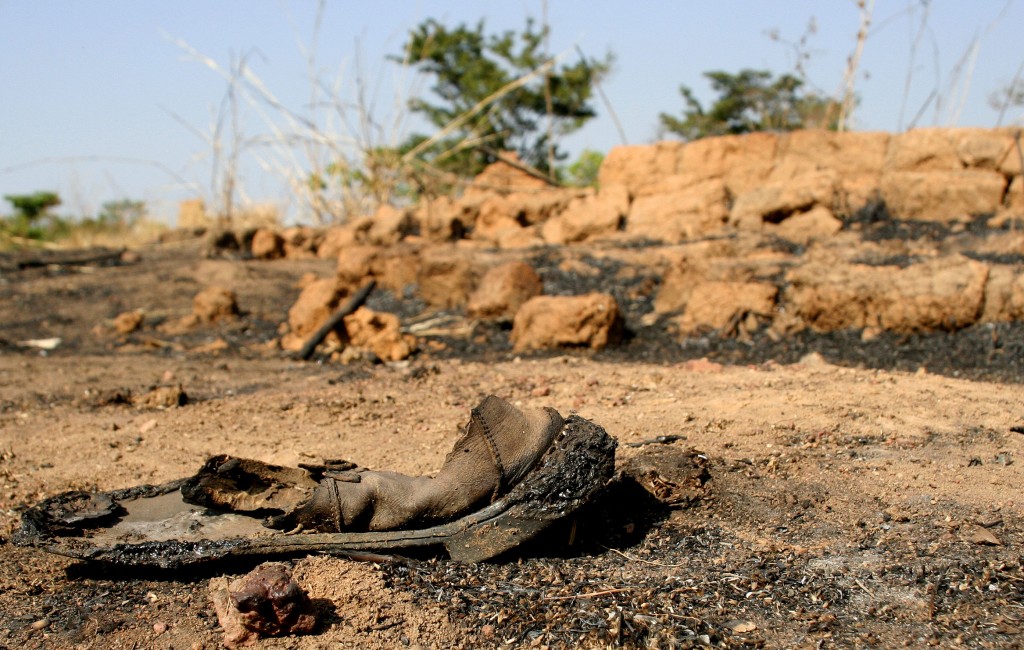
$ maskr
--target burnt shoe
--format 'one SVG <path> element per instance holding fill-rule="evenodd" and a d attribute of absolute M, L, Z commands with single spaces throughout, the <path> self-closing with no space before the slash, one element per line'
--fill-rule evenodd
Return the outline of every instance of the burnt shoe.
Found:
<path fill-rule="evenodd" d="M 290 557 L 298 553 L 324 553 L 359 558 L 378 557 L 366 553 L 443 547 L 452 559 L 469 562 L 485 561 L 519 546 L 578 511 L 613 480 L 616 442 L 602 427 L 575 414 L 563 420 L 554 410 L 521 411 L 497 398 L 487 398 L 473 411 L 469 423 L 435 479 L 367 471 L 341 461 L 293 469 L 223 456 L 212 459 L 197 475 L 159 485 L 144 485 L 103 493 L 68 492 L 45 500 L 23 512 L 21 528 L 12 536 L 12 542 L 79 559 L 125 566 L 177 568 L 232 558 Z M 288 532 L 264 526 L 268 514 Z"/>
<path fill-rule="evenodd" d="M 287 514 L 269 519 L 269 526 L 280 529 L 300 529 L 322 532 L 404 530 L 450 521 L 502 498 L 533 469 L 564 425 L 564 420 L 551 408 L 523 411 L 493 395 L 484 399 L 471 413 L 470 419 L 436 477 L 412 477 L 390 472 L 362 471 L 325 475 L 306 502 Z"/>

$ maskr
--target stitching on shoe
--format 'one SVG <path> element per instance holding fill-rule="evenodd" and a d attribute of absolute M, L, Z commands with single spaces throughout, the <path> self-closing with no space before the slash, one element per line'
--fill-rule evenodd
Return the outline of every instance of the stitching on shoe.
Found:
<path fill-rule="evenodd" d="M 488 446 L 492 455 L 492 458 L 499 472 L 499 482 L 492 494 L 492 503 L 504 491 L 506 480 L 506 471 L 489 425 L 483 418 L 481 413 L 476 407 L 471 410 L 471 418 L 479 425 Z"/>
<path fill-rule="evenodd" d="M 342 531 L 342 509 L 340 501 L 340 493 L 338 489 L 338 481 L 332 479 L 329 484 L 331 492 L 331 501 L 333 505 L 332 512 L 334 522 L 334 530 L 338 531 Z"/>

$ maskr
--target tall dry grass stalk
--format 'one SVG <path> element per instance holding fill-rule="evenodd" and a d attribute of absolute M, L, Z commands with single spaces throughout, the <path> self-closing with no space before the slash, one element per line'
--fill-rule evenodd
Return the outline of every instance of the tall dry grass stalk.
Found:
<path fill-rule="evenodd" d="M 836 122 L 838 131 L 844 131 L 848 129 L 852 120 L 853 110 L 856 104 L 856 79 L 873 15 L 875 0 L 855 0 L 858 9 L 859 19 L 859 25 L 854 50 L 848 58 L 841 89 L 837 96 L 838 114 Z"/>
<path fill-rule="evenodd" d="M 360 69 L 351 80 L 340 72 L 331 79 L 319 73 L 317 50 L 325 3 L 320 1 L 308 45 L 297 38 L 305 62 L 309 94 L 305 107 L 295 111 L 279 98 L 253 69 L 245 55 L 225 66 L 179 39 L 173 42 L 191 58 L 224 79 L 227 89 L 213 123 L 203 131 L 174 116 L 205 144 L 211 163 L 210 193 L 216 198 L 217 214 L 230 223 L 237 199 L 248 200 L 239 169 L 243 159 L 251 160 L 264 172 L 283 180 L 298 205 L 298 220 L 323 224 L 340 222 L 357 215 L 373 214 L 380 205 L 401 202 L 407 194 L 433 196 L 464 184 L 466 180 L 439 170 L 421 155 L 463 128 L 473 117 L 493 108 L 499 100 L 543 74 L 547 76 L 562 55 L 556 56 L 486 97 L 404 154 L 397 153 L 409 119 L 408 99 L 422 82 L 422 77 L 411 74 L 408 55 L 398 68 L 393 108 L 385 120 L 378 121 L 373 92 Z M 435 157 L 438 161 L 467 148 L 488 149 L 490 139 L 470 132 Z M 244 136 L 242 108 L 256 115 L 264 133 Z"/>
<path fill-rule="evenodd" d="M 904 118 L 911 91 L 918 51 L 926 34 L 930 33 L 929 26 L 932 4 L 927 0 L 921 0 L 919 3 L 921 12 L 916 31 L 911 41 L 907 68 L 905 76 L 897 124 L 897 130 L 902 132 L 904 128 Z M 937 88 L 939 81 L 938 49 L 933 39 L 932 49 Z M 916 123 L 922 113 L 936 96 L 933 91 L 910 123 L 911 127 Z M 915 17 L 918 5 L 911 3 L 908 8 L 911 20 Z"/>

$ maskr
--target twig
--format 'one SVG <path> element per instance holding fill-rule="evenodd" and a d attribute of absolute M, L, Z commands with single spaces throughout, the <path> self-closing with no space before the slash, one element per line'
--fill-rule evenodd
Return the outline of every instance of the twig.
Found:
<path fill-rule="evenodd" d="M 655 444 L 671 444 L 680 440 L 685 440 L 687 436 L 672 434 L 668 435 L 660 435 L 653 438 L 632 442 L 626 443 L 627 446 L 632 447 L 640 447 Z"/>
<path fill-rule="evenodd" d="M 859 10 L 860 18 L 860 24 L 856 39 L 856 45 L 853 53 L 849 56 L 843 82 L 843 87 L 840 97 L 840 111 L 837 122 L 837 130 L 842 131 L 848 130 L 848 124 L 855 102 L 855 91 L 856 75 L 863 52 L 873 14 L 874 0 L 856 0 L 856 4 Z"/>
<path fill-rule="evenodd" d="M 668 564 L 645 560 L 632 556 L 610 547 L 605 547 L 606 549 L 615 553 L 628 560 L 654 566 L 669 568 L 678 568 L 684 566 L 684 564 Z"/>
<path fill-rule="evenodd" d="M 554 179 L 555 163 L 554 128 L 554 119 L 553 102 L 551 86 L 551 67 L 544 72 L 544 94 L 547 122 L 546 126 L 548 174 L 549 178 Z M 550 28 L 548 20 L 548 5 L 547 0 L 542 0 L 542 6 L 544 41 L 545 54 L 550 50 Z"/>
<path fill-rule="evenodd" d="M 17 261 L 16 266 L 21 269 L 54 265 L 63 266 L 84 266 L 119 261 L 126 249 L 121 249 L 98 252 L 84 251 L 73 251 L 65 255 L 58 254 L 54 255 L 44 255 Z"/>
<path fill-rule="evenodd" d="M 996 127 L 1001 127 L 1007 110 L 1014 96 L 1014 91 L 1019 85 L 1024 68 L 1024 60 L 1018 67 L 1014 77 L 1007 89 L 1005 100 L 999 105 L 999 112 L 996 123 Z"/>
<path fill-rule="evenodd" d="M 375 280 L 371 280 L 364 285 L 321 326 L 310 338 L 296 355 L 297 359 L 307 360 L 311 357 L 315 349 L 331 331 L 337 327 L 344 317 L 354 312 L 365 302 L 375 285 Z"/>
<path fill-rule="evenodd" d="M 461 115 L 455 118 L 431 137 L 426 139 L 411 149 L 403 155 L 402 161 L 407 162 L 415 157 L 421 152 L 427 149 L 446 137 L 450 133 L 460 128 L 463 124 L 496 101 L 513 91 L 523 86 L 539 75 L 545 74 L 556 62 L 557 57 L 551 59 L 532 71 L 512 81 L 480 101 Z"/>
<path fill-rule="evenodd" d="M 581 599 L 591 598 L 618 593 L 630 591 L 633 589 L 629 587 L 604 590 L 596 592 L 591 592 L 583 594 L 574 594 L 562 596 L 547 596 L 542 599 L 546 600 L 558 600 Z"/>
<path fill-rule="evenodd" d="M 549 176 L 533 167 L 510 158 L 502 153 L 485 146 L 478 146 L 476 148 L 508 165 L 533 177 L 546 182 L 551 186 L 558 187 L 561 186 Z"/>
<path fill-rule="evenodd" d="M 598 93 L 615 126 L 621 141 L 620 144 L 625 145 L 629 144 L 628 139 L 621 123 L 610 101 L 604 92 L 597 74 L 594 77 L 594 86 Z M 577 46 L 576 50 L 579 55 L 582 62 L 589 67 L 582 49 Z"/>

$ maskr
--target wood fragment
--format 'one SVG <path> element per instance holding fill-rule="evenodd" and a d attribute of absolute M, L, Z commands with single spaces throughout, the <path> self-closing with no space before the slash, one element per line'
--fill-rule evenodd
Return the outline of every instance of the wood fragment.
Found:
<path fill-rule="evenodd" d="M 311 357 L 316 348 L 324 339 L 331 332 L 341 323 L 342 319 L 356 311 L 366 300 L 375 286 L 375 280 L 371 279 L 355 293 L 336 311 L 330 317 L 306 342 L 296 355 L 297 359 L 307 360 Z"/>
<path fill-rule="evenodd" d="M 637 562 L 648 565 L 670 568 L 676 568 L 684 566 L 683 564 L 675 564 L 661 563 L 654 561 L 644 560 L 644 559 L 632 556 L 613 548 L 606 547 L 607 549 L 630 561 Z"/>
<path fill-rule="evenodd" d="M 631 591 L 630 587 L 626 587 L 622 588 L 618 588 L 580 594 L 575 594 L 560 596 L 548 596 L 543 599 L 545 600 L 558 600 L 583 599 L 592 598 L 624 592 Z"/>

